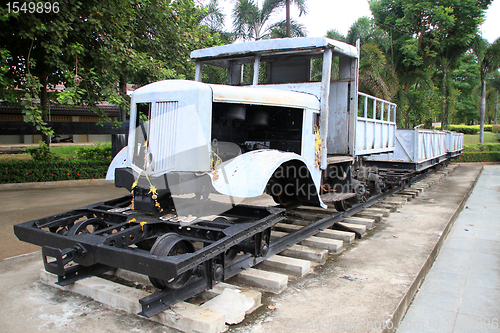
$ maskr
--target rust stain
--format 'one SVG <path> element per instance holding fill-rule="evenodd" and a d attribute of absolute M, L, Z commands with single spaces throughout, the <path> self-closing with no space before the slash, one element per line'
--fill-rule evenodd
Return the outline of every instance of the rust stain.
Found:
<path fill-rule="evenodd" d="M 285 106 L 306 108 L 319 109 L 319 101 L 313 96 L 302 93 L 286 91 L 280 91 L 280 95 L 270 89 L 258 89 L 247 87 L 233 87 L 227 86 L 222 90 L 216 89 L 219 87 L 214 87 L 213 98 L 215 102 L 238 103 L 244 104 L 246 103 L 258 105 L 268 105 Z"/>

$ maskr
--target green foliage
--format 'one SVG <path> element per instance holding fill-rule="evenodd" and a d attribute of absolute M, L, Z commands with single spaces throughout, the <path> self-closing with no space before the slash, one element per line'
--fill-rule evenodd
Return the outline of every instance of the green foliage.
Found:
<path fill-rule="evenodd" d="M 479 120 L 479 115 L 478 111 L 480 94 L 477 90 L 480 85 L 480 68 L 476 58 L 472 52 L 466 52 L 458 61 L 458 65 L 456 69 L 452 71 L 451 76 L 453 81 L 454 89 L 457 93 L 457 97 L 456 112 L 451 115 L 451 121 L 456 124 L 459 123 L 469 124 Z"/>
<path fill-rule="evenodd" d="M 204 7 L 202 9 L 200 20 L 201 23 L 208 26 L 212 34 L 217 33 L 223 33 L 224 29 L 224 23 L 225 15 L 223 9 L 219 5 L 218 0 L 210 0 L 208 4 Z"/>
<path fill-rule="evenodd" d="M 477 144 L 465 145 L 463 153 L 460 156 L 458 162 L 500 162 L 500 143 L 491 143 L 489 144 Z"/>
<path fill-rule="evenodd" d="M 491 143 L 498 144 L 498 139 L 497 134 L 496 134 L 492 132 L 484 132 L 484 144 Z M 477 134 L 473 135 L 465 134 L 464 137 L 464 145 L 479 144 L 479 135 Z"/>
<path fill-rule="evenodd" d="M 40 141 L 38 147 L 26 148 L 22 149 L 27 152 L 31 155 L 32 160 L 37 162 L 42 161 L 49 161 L 56 160 L 57 158 L 51 151 L 49 147 L 45 142 L 41 141 Z"/>
<path fill-rule="evenodd" d="M 332 30 L 328 30 L 326 34 L 326 37 L 331 39 L 340 41 L 345 42 L 347 42 L 347 38 L 341 33 L 334 29 L 330 29 Z"/>
<path fill-rule="evenodd" d="M 356 42 L 359 37 L 361 45 L 369 43 L 375 44 L 379 46 L 384 52 L 388 52 L 390 49 L 392 41 L 391 40 L 388 33 L 379 27 L 375 25 L 375 20 L 371 18 L 367 17 L 360 17 L 356 22 L 352 24 L 344 41 L 352 45 L 356 45 Z"/>
<path fill-rule="evenodd" d="M 463 153 L 459 156 L 458 161 L 459 162 L 500 162 L 500 151 L 488 151 L 486 152 L 481 152 L 477 153 L 475 152 L 467 153 Z"/>
<path fill-rule="evenodd" d="M 360 73 L 359 78 L 359 90 L 382 99 L 391 100 L 395 97 L 398 87 L 398 79 L 392 67 L 387 61 L 385 54 L 381 48 L 376 43 L 364 43 L 361 47 Z"/>
<path fill-rule="evenodd" d="M 398 124 L 410 127 L 419 119 L 422 123 L 428 123 L 438 116 L 446 128 L 450 115 L 454 114 L 456 104 L 460 119 L 468 122 L 467 116 L 471 113 L 471 91 L 474 87 L 464 87 L 469 90 L 464 94 L 455 90 L 459 87 L 452 84 L 452 80 L 457 77 L 452 74 L 461 62 L 457 61 L 469 50 L 491 0 L 466 0 L 460 1 L 454 0 L 426 1 L 414 0 L 369 0 L 370 6 L 377 26 L 389 34 L 392 42 L 387 57 L 391 59 L 401 85 L 397 97 L 399 117 Z"/>
<path fill-rule="evenodd" d="M 86 179 L 93 179 L 104 178 L 106 174 L 109 165 L 109 161 L 82 161 L 60 160 L 58 161 L 10 161 L 0 162 L 0 183 L 44 182 L 51 181 Z"/>
<path fill-rule="evenodd" d="M 80 160 L 101 160 L 111 162 L 111 152 L 112 148 L 111 143 L 99 143 L 99 142 L 91 146 L 83 146 L 79 147 L 76 151 L 76 158 Z"/>
<path fill-rule="evenodd" d="M 479 133 L 480 127 L 480 125 L 467 125 L 461 124 L 459 125 L 450 125 L 448 126 L 448 130 L 462 133 L 467 134 L 475 134 Z M 493 125 L 485 125 L 483 130 L 491 132 L 493 128 Z M 434 129 L 440 130 L 441 128 L 442 127 L 438 126 Z"/>
<path fill-rule="evenodd" d="M 492 132 L 495 133 L 500 133 L 500 125 L 496 124 L 495 124 L 493 125 L 492 126 Z M 486 128 L 486 125 L 485 126 Z"/>
<path fill-rule="evenodd" d="M 34 123 L 41 132 L 51 134 L 46 126 L 49 103 L 72 106 L 84 104 L 105 119 L 106 115 L 98 106 L 99 101 L 107 101 L 125 110 L 129 107 L 129 98 L 125 93 L 126 83 L 142 85 L 155 81 L 172 78 L 193 78 L 195 65 L 187 61 L 192 50 L 220 43 L 218 37 L 211 35 L 206 25 L 199 25 L 203 10 L 191 0 L 163 1 L 118 0 L 114 1 L 91 0 L 85 1 L 67 0 L 57 13 L 36 13 L 8 14 L 5 7 L 0 8 L 0 100 L 5 103 L 22 108 L 27 120 Z M 49 89 L 57 84 L 64 85 L 67 89 L 57 92 Z"/>
<path fill-rule="evenodd" d="M 365 93 L 384 99 L 392 101 L 397 93 L 399 86 L 398 78 L 387 53 L 390 48 L 391 41 L 387 33 L 375 25 L 375 21 L 367 17 L 360 17 L 350 28 L 347 37 L 335 30 L 328 30 L 326 37 L 355 45 L 358 38 L 360 39 L 361 47 L 360 53 L 359 84 L 358 90 Z M 313 77 L 321 75 L 321 61 L 314 60 L 312 69 Z M 338 72 L 338 58 L 334 58 L 334 62 L 332 65 L 332 75 Z"/>
<path fill-rule="evenodd" d="M 500 150 L 500 144 L 498 143 L 492 143 L 482 144 L 478 143 L 476 144 L 472 144 L 464 145 L 464 153 L 483 152 L 499 152 Z"/>
<path fill-rule="evenodd" d="M 259 2 L 255 0 L 236 0 L 235 6 L 232 11 L 234 35 L 245 40 L 257 40 L 271 38 L 283 37 L 283 33 L 285 26 L 285 21 L 271 22 L 272 14 L 285 5 L 286 0 L 264 0 L 260 9 Z M 305 36 L 305 29 L 301 24 L 291 21 L 291 36 Z M 299 16 L 306 13 L 305 0 L 289 0 L 296 5 L 300 12 Z"/>
<path fill-rule="evenodd" d="M 51 135 L 54 133 L 53 130 L 48 127 L 47 122 L 43 118 L 43 109 L 38 106 L 39 94 L 38 92 L 43 86 L 39 83 L 38 78 L 28 73 L 25 77 L 24 87 L 25 91 L 23 98 L 19 101 L 22 107 L 22 111 L 25 117 L 25 120 L 34 124 L 37 130 L 41 131 L 44 135 Z"/>
<path fill-rule="evenodd" d="M 51 152 L 59 159 L 75 159 L 76 157 L 76 152 L 79 148 L 79 146 L 71 144 L 66 145 L 66 144 L 62 145 L 57 145 L 59 146 L 51 145 L 50 148 Z"/>
<path fill-rule="evenodd" d="M 286 20 L 282 20 L 270 26 L 270 38 L 287 38 L 286 31 Z M 306 30 L 305 26 L 295 20 L 291 19 L 290 24 L 290 32 L 291 38 L 296 37 L 306 37 Z"/>

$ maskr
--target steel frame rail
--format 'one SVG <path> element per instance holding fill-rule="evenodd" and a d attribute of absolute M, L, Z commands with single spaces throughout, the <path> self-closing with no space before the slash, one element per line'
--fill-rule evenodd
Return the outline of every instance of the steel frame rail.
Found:
<path fill-rule="evenodd" d="M 143 214 L 129 215 L 147 223 L 131 223 L 131 218 L 120 213 L 109 212 L 109 208 L 124 207 L 130 203 L 131 196 L 87 206 L 64 213 L 15 225 L 14 232 L 20 240 L 42 246 L 43 258 L 46 270 L 59 276 L 58 284 L 65 285 L 73 283 L 78 280 L 118 268 L 132 271 L 160 279 L 168 280 L 186 272 L 193 272 L 192 276 L 185 286 L 177 290 L 161 290 L 140 300 L 142 307 L 141 315 L 151 317 L 179 301 L 194 296 L 203 290 L 211 288 L 223 278 L 227 279 L 316 234 L 394 194 L 431 173 L 433 168 L 419 174 L 385 170 L 385 176 L 400 184 L 387 191 L 369 198 L 366 202 L 357 204 L 348 210 L 325 217 L 271 242 L 270 237 L 271 228 L 285 218 L 285 209 L 270 207 L 244 206 L 236 206 L 222 215 L 236 218 L 237 223 L 221 223 L 210 221 L 202 221 L 187 227 L 181 227 L 178 223 L 161 221 Z M 201 241 L 206 245 L 196 252 L 166 257 L 158 257 L 147 252 L 130 246 L 144 240 L 164 234 L 169 232 L 175 232 L 190 241 Z M 89 234 L 65 235 L 57 233 L 58 228 L 70 226 L 83 217 L 104 219 L 110 227 Z M 243 246 L 247 242 L 244 254 L 229 263 L 225 261 L 226 250 Z M 65 267 L 72 260 L 80 265 Z"/>

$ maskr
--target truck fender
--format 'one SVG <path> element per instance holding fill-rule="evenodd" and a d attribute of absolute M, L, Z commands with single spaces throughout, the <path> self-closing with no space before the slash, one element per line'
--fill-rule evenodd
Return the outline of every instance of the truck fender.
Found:
<path fill-rule="evenodd" d="M 115 179 L 115 169 L 119 168 L 123 168 L 128 166 L 131 164 L 127 162 L 128 158 L 128 146 L 126 146 L 120 150 L 116 155 L 109 166 L 107 171 L 106 178 L 107 181 L 114 181 Z"/>
<path fill-rule="evenodd" d="M 306 174 L 306 177 L 312 180 L 312 184 L 315 188 L 315 194 L 313 200 L 316 205 L 327 208 L 319 196 L 320 190 L 320 179 L 321 171 L 313 166 L 308 165 L 305 159 L 301 156 L 295 153 L 278 151 L 279 150 L 256 150 L 235 157 L 218 165 L 209 175 L 215 190 L 224 195 L 240 198 L 248 198 L 260 196 L 265 192 L 267 184 L 278 168 L 286 163 L 293 163 L 300 166 L 302 175 Z"/>

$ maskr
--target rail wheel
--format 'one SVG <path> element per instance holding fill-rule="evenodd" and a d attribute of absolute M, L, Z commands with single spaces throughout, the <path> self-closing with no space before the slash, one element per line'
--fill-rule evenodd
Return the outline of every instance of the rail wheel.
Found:
<path fill-rule="evenodd" d="M 173 256 L 182 254 L 195 252 L 193 244 L 174 233 L 167 233 L 158 238 L 149 252 L 154 255 L 163 257 L 168 256 Z M 163 289 L 178 289 L 184 286 L 188 282 L 192 275 L 192 271 L 187 271 L 169 280 L 165 280 L 149 277 L 150 281 L 156 288 Z"/>
<path fill-rule="evenodd" d="M 106 228 L 108 225 L 102 220 L 98 218 L 91 218 L 77 223 L 64 235 L 71 235 L 86 234 L 93 233 L 99 230 Z"/>
<path fill-rule="evenodd" d="M 284 207 L 290 206 L 290 205 L 298 203 L 296 196 L 290 195 L 288 195 L 284 193 L 281 193 L 277 195 L 273 195 L 272 197 L 275 202 L 275 203 L 279 204 Z"/>
<path fill-rule="evenodd" d="M 232 247 L 225 252 L 225 263 L 226 265 L 230 263 L 235 259 L 239 252 L 236 247 Z M 223 217 L 218 217 L 213 220 L 214 223 L 231 225 L 231 222 L 227 219 Z"/>
<path fill-rule="evenodd" d="M 151 238 L 144 240 L 135 244 L 138 248 L 143 250 L 150 251 L 152 248 L 157 238 Z"/>
<path fill-rule="evenodd" d="M 342 200 L 338 201 L 335 201 L 334 204 L 335 209 L 340 212 L 340 211 L 344 211 L 348 210 L 351 206 L 350 202 L 347 201 L 349 200 Z"/>

